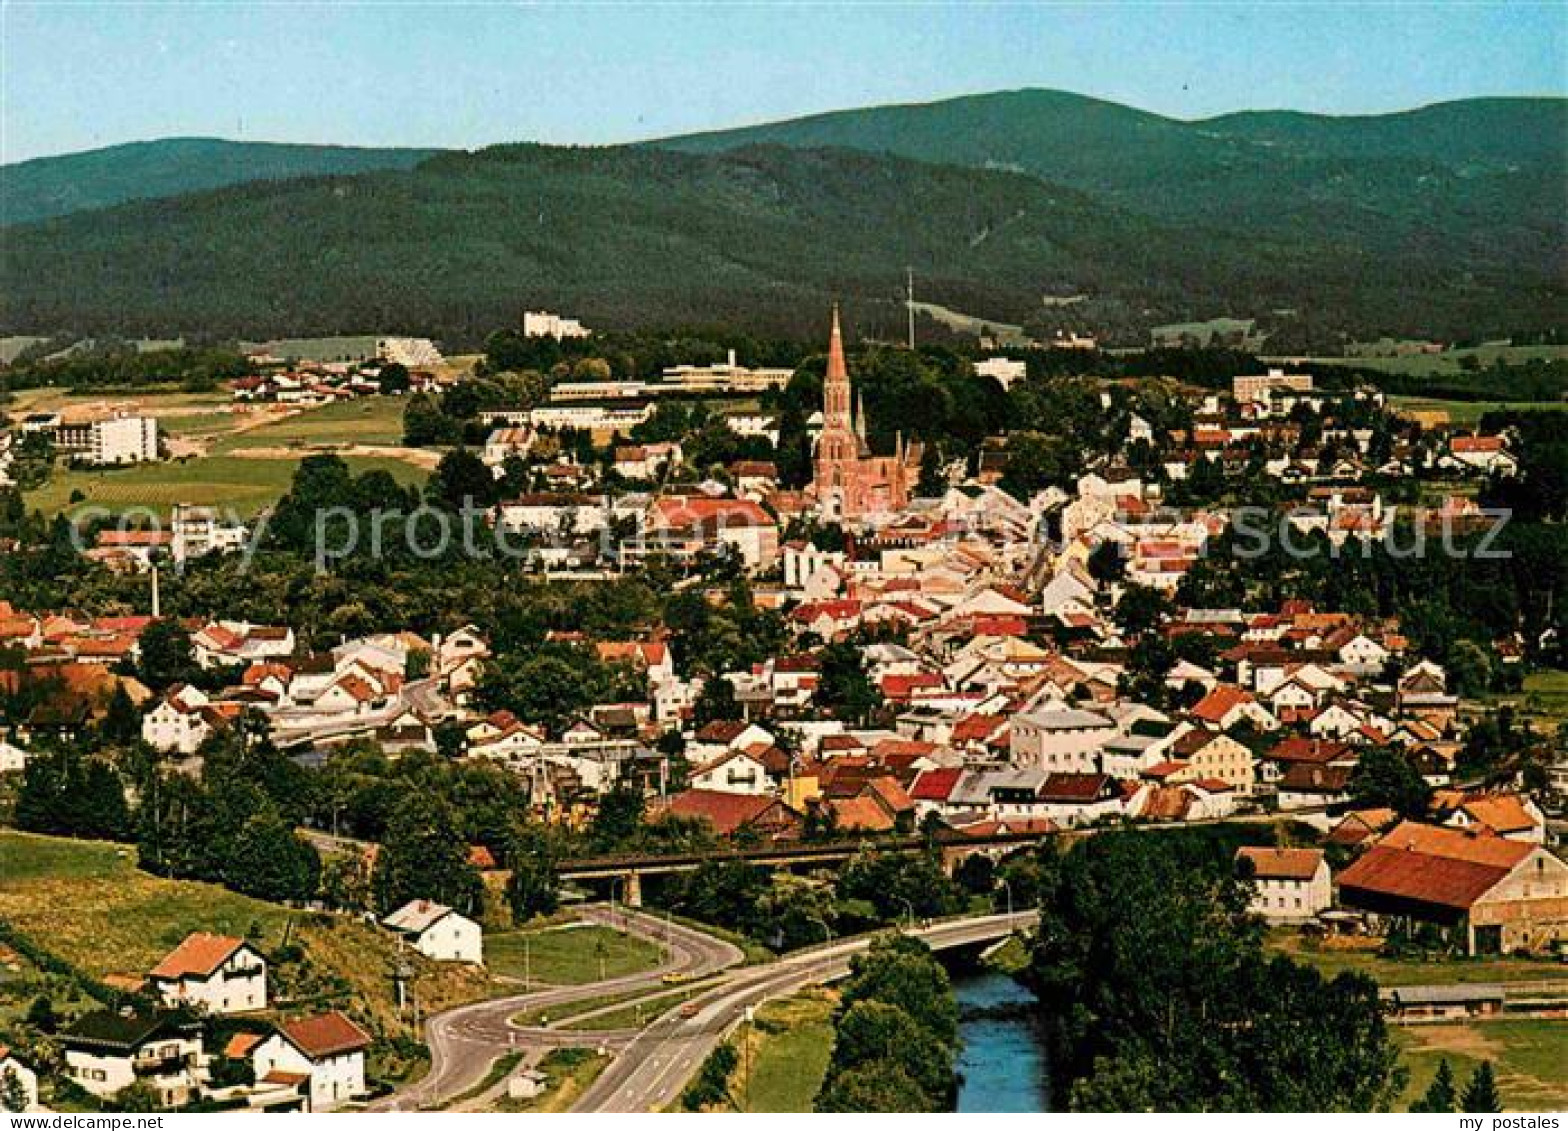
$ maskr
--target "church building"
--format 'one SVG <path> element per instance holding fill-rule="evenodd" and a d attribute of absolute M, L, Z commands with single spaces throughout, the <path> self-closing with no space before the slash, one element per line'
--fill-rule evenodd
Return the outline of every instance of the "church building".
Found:
<path fill-rule="evenodd" d="M 813 481 L 806 491 L 825 519 L 854 521 L 877 513 L 891 513 L 901 510 L 909 502 L 911 475 L 907 451 L 901 438 L 893 456 L 872 456 L 867 439 L 863 404 L 856 413 L 851 407 L 851 388 L 844 351 L 838 311 L 835 305 L 824 386 L 823 426 L 815 451 Z"/>

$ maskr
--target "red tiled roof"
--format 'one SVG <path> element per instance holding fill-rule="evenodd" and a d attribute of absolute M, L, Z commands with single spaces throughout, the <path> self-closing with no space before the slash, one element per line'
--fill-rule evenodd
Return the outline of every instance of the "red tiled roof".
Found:
<path fill-rule="evenodd" d="M 244 939 L 201 932 L 197 932 L 188 936 L 151 971 L 151 977 L 165 979 L 178 979 L 189 975 L 208 977 L 236 951 L 247 944 Z"/>
<path fill-rule="evenodd" d="M 909 795 L 914 801 L 944 801 L 949 797 L 954 786 L 963 772 L 961 768 L 937 768 L 922 772 L 916 779 Z"/>
<path fill-rule="evenodd" d="M 1191 714 L 1196 717 L 1214 723 L 1219 723 L 1236 707 L 1253 701 L 1251 694 L 1240 688 L 1227 685 L 1221 685 L 1216 687 L 1191 709 Z"/>
<path fill-rule="evenodd" d="M 705 820 L 710 823 L 717 834 L 726 835 L 755 821 L 773 807 L 783 804 L 771 796 L 729 793 L 709 790 L 687 790 L 669 798 L 664 812 L 672 816 Z"/>
<path fill-rule="evenodd" d="M 286 1022 L 279 1027 L 284 1036 L 310 1059 L 315 1060 L 368 1047 L 371 1042 L 371 1037 L 341 1012 L 334 1011 L 323 1014 Z"/>

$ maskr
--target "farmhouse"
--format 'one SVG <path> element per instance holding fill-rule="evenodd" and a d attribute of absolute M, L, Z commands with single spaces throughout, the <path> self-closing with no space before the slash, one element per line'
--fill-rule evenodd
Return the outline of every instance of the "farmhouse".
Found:
<path fill-rule="evenodd" d="M 339 1011 L 284 1022 L 254 1049 L 250 1057 L 257 1083 L 304 1086 L 310 1111 L 327 1111 L 366 1094 L 365 1071 L 365 1052 L 371 1043 L 371 1037 Z"/>
<path fill-rule="evenodd" d="M 426 900 L 413 900 L 383 919 L 383 925 L 407 939 L 418 950 L 435 961 L 451 961 L 483 964 L 482 932 L 479 924 L 446 906 Z"/>
<path fill-rule="evenodd" d="M 1568 865 L 1538 845 L 1470 831 L 1405 822 L 1395 827 L 1338 876 L 1338 886 L 1343 904 L 1389 918 L 1402 918 L 1456 930 L 1470 954 L 1544 950 L 1568 936 Z"/>
<path fill-rule="evenodd" d="M 261 954 L 244 939 L 199 932 L 188 936 L 149 973 L 149 983 L 168 1007 L 191 1006 L 212 1014 L 229 1014 L 267 1008 L 267 964 Z"/>

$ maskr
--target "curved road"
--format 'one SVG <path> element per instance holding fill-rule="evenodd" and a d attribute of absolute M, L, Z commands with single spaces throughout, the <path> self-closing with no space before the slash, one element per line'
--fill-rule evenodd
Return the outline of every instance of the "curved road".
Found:
<path fill-rule="evenodd" d="M 583 919 L 621 928 L 669 946 L 674 960 L 653 970 L 584 985 L 560 987 L 472 1003 L 436 1015 L 427 1020 L 425 1036 L 431 1055 L 431 1070 L 413 1086 L 368 1105 L 374 1111 L 413 1111 L 446 1103 L 481 1082 L 495 1059 L 509 1049 L 598 1042 L 601 1035 L 581 1031 L 569 1033 L 518 1027 L 510 1019 L 520 1012 L 632 990 L 660 987 L 663 976 L 676 971 L 697 978 L 739 963 L 744 956 L 737 946 L 678 924 L 666 924 L 665 920 L 618 908 L 613 913 L 602 905 L 583 909 Z M 630 1034 L 606 1034 L 606 1045 L 630 1044 Z"/>
<path fill-rule="evenodd" d="M 690 999 L 698 1009 L 689 1017 L 674 1009 L 635 1036 L 576 1103 L 573 1112 L 658 1112 L 674 1101 L 714 1046 L 756 1005 L 847 974 L 851 957 L 865 949 L 873 936 L 862 936 L 786 956 L 770 964 L 731 971 L 720 985 Z M 1001 938 L 1036 921 L 1039 912 L 1031 910 L 939 923 L 910 932 L 937 950 Z"/>

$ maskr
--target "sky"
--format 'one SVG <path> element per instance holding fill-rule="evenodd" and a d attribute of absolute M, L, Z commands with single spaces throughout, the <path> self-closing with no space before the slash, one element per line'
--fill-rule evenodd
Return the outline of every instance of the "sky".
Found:
<path fill-rule="evenodd" d="M 173 0 L 160 4 L 0 1 L 0 163 L 168 136 L 214 136 L 253 140 L 472 148 L 498 142 L 609 143 L 783 118 L 840 108 L 1027 87 L 1070 89 L 1183 119 L 1246 109 L 1284 108 L 1329 113 L 1376 113 L 1480 94 L 1568 94 L 1568 5 L 1553 3 L 1041 3 L 322 3 Z"/>

